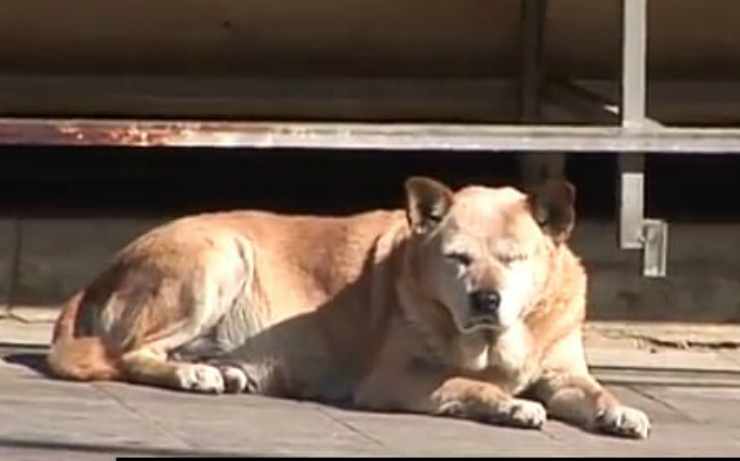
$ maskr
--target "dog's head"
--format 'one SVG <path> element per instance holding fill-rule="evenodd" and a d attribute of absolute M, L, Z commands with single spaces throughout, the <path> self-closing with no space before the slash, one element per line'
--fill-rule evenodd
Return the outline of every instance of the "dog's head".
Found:
<path fill-rule="evenodd" d="M 512 188 L 467 187 L 455 193 L 443 184 L 429 178 L 413 177 L 406 181 L 407 215 L 411 233 L 408 269 L 422 295 L 447 308 L 461 334 L 484 329 L 501 330 L 516 323 L 533 303 L 543 288 L 550 269 L 550 254 L 567 239 L 574 225 L 575 215 L 574 206 L 575 188 L 565 181 L 551 181 L 530 196 Z"/>

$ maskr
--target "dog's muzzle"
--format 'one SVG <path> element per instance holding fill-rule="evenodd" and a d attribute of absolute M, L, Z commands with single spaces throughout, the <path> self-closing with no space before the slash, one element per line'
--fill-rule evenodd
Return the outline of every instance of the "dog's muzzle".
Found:
<path fill-rule="evenodd" d="M 497 313 L 501 303 L 501 297 L 499 292 L 495 290 L 479 290 L 470 294 L 471 305 L 474 315 L 481 315 L 486 316 L 491 315 L 495 316 Z"/>
<path fill-rule="evenodd" d="M 470 300 L 471 312 L 469 321 L 465 328 L 466 330 L 481 327 L 495 328 L 498 324 L 498 312 L 501 302 L 501 297 L 499 292 L 495 290 L 478 290 L 470 294 Z"/>

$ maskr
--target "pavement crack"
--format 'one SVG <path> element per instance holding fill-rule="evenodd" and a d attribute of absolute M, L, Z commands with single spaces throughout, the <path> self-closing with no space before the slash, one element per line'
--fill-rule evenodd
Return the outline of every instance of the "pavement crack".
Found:
<path fill-rule="evenodd" d="M 694 423 L 699 423 L 701 422 L 695 419 L 685 412 L 671 404 L 635 386 L 631 385 L 624 386 L 637 394 L 662 406 L 680 415 L 690 421 Z"/>
<path fill-rule="evenodd" d="M 560 442 L 561 440 L 554 434 L 549 432 L 546 428 L 542 428 L 541 430 L 540 428 L 540 433 L 550 440 L 556 442 Z"/>
<path fill-rule="evenodd" d="M 156 420 L 141 412 L 114 393 L 109 391 L 95 383 L 91 383 L 91 385 L 95 390 L 113 400 L 124 409 L 138 418 L 143 420 L 154 427 L 162 433 L 173 440 L 179 442 L 192 449 L 198 448 Z"/>
<path fill-rule="evenodd" d="M 727 339 L 726 334 L 720 337 L 706 333 L 698 338 L 678 338 L 674 336 L 664 337 L 658 333 L 625 331 L 620 329 L 602 329 L 600 330 L 595 330 L 597 334 L 612 340 L 628 339 L 643 343 L 641 348 L 646 348 L 646 345 L 668 349 L 681 350 L 736 350 L 740 349 L 740 342 L 733 339 Z"/>
<path fill-rule="evenodd" d="M 330 419 L 334 422 L 342 426 L 353 433 L 356 434 L 379 447 L 386 449 L 388 448 L 381 440 L 374 437 L 368 434 L 357 428 L 350 423 L 339 418 L 327 411 L 319 405 L 315 405 L 315 408 L 322 414 Z"/>

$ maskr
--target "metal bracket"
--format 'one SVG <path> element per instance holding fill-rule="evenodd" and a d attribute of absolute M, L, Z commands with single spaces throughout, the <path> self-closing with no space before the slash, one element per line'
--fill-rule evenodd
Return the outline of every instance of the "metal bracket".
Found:
<path fill-rule="evenodd" d="M 620 159 L 620 205 L 619 244 L 621 249 L 643 249 L 642 272 L 645 277 L 665 277 L 667 273 L 668 225 L 665 221 L 644 217 L 644 155 L 623 155 Z"/>
<path fill-rule="evenodd" d="M 624 162 L 619 162 L 623 165 L 620 180 L 620 207 L 619 240 L 620 248 L 625 249 L 642 249 L 644 241 L 642 228 L 644 219 L 644 173 L 631 171 L 631 172 L 624 171 Z"/>
<path fill-rule="evenodd" d="M 668 225 L 665 221 L 652 219 L 645 219 L 642 225 L 644 246 L 643 253 L 643 275 L 647 277 L 665 277 L 667 273 L 668 230 Z"/>
<path fill-rule="evenodd" d="M 622 172 L 621 179 L 619 242 L 622 249 L 643 249 L 642 273 L 645 277 L 665 277 L 667 273 L 668 225 L 664 220 L 644 218 L 643 214 L 644 206 L 644 173 Z"/>

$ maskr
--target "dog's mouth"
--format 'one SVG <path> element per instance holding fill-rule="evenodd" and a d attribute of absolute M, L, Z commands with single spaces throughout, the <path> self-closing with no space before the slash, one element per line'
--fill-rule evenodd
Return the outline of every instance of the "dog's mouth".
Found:
<path fill-rule="evenodd" d="M 501 326 L 498 320 L 495 316 L 490 316 L 476 316 L 470 318 L 461 325 L 461 329 L 462 333 L 471 333 L 483 330 L 497 330 L 501 328 Z"/>

